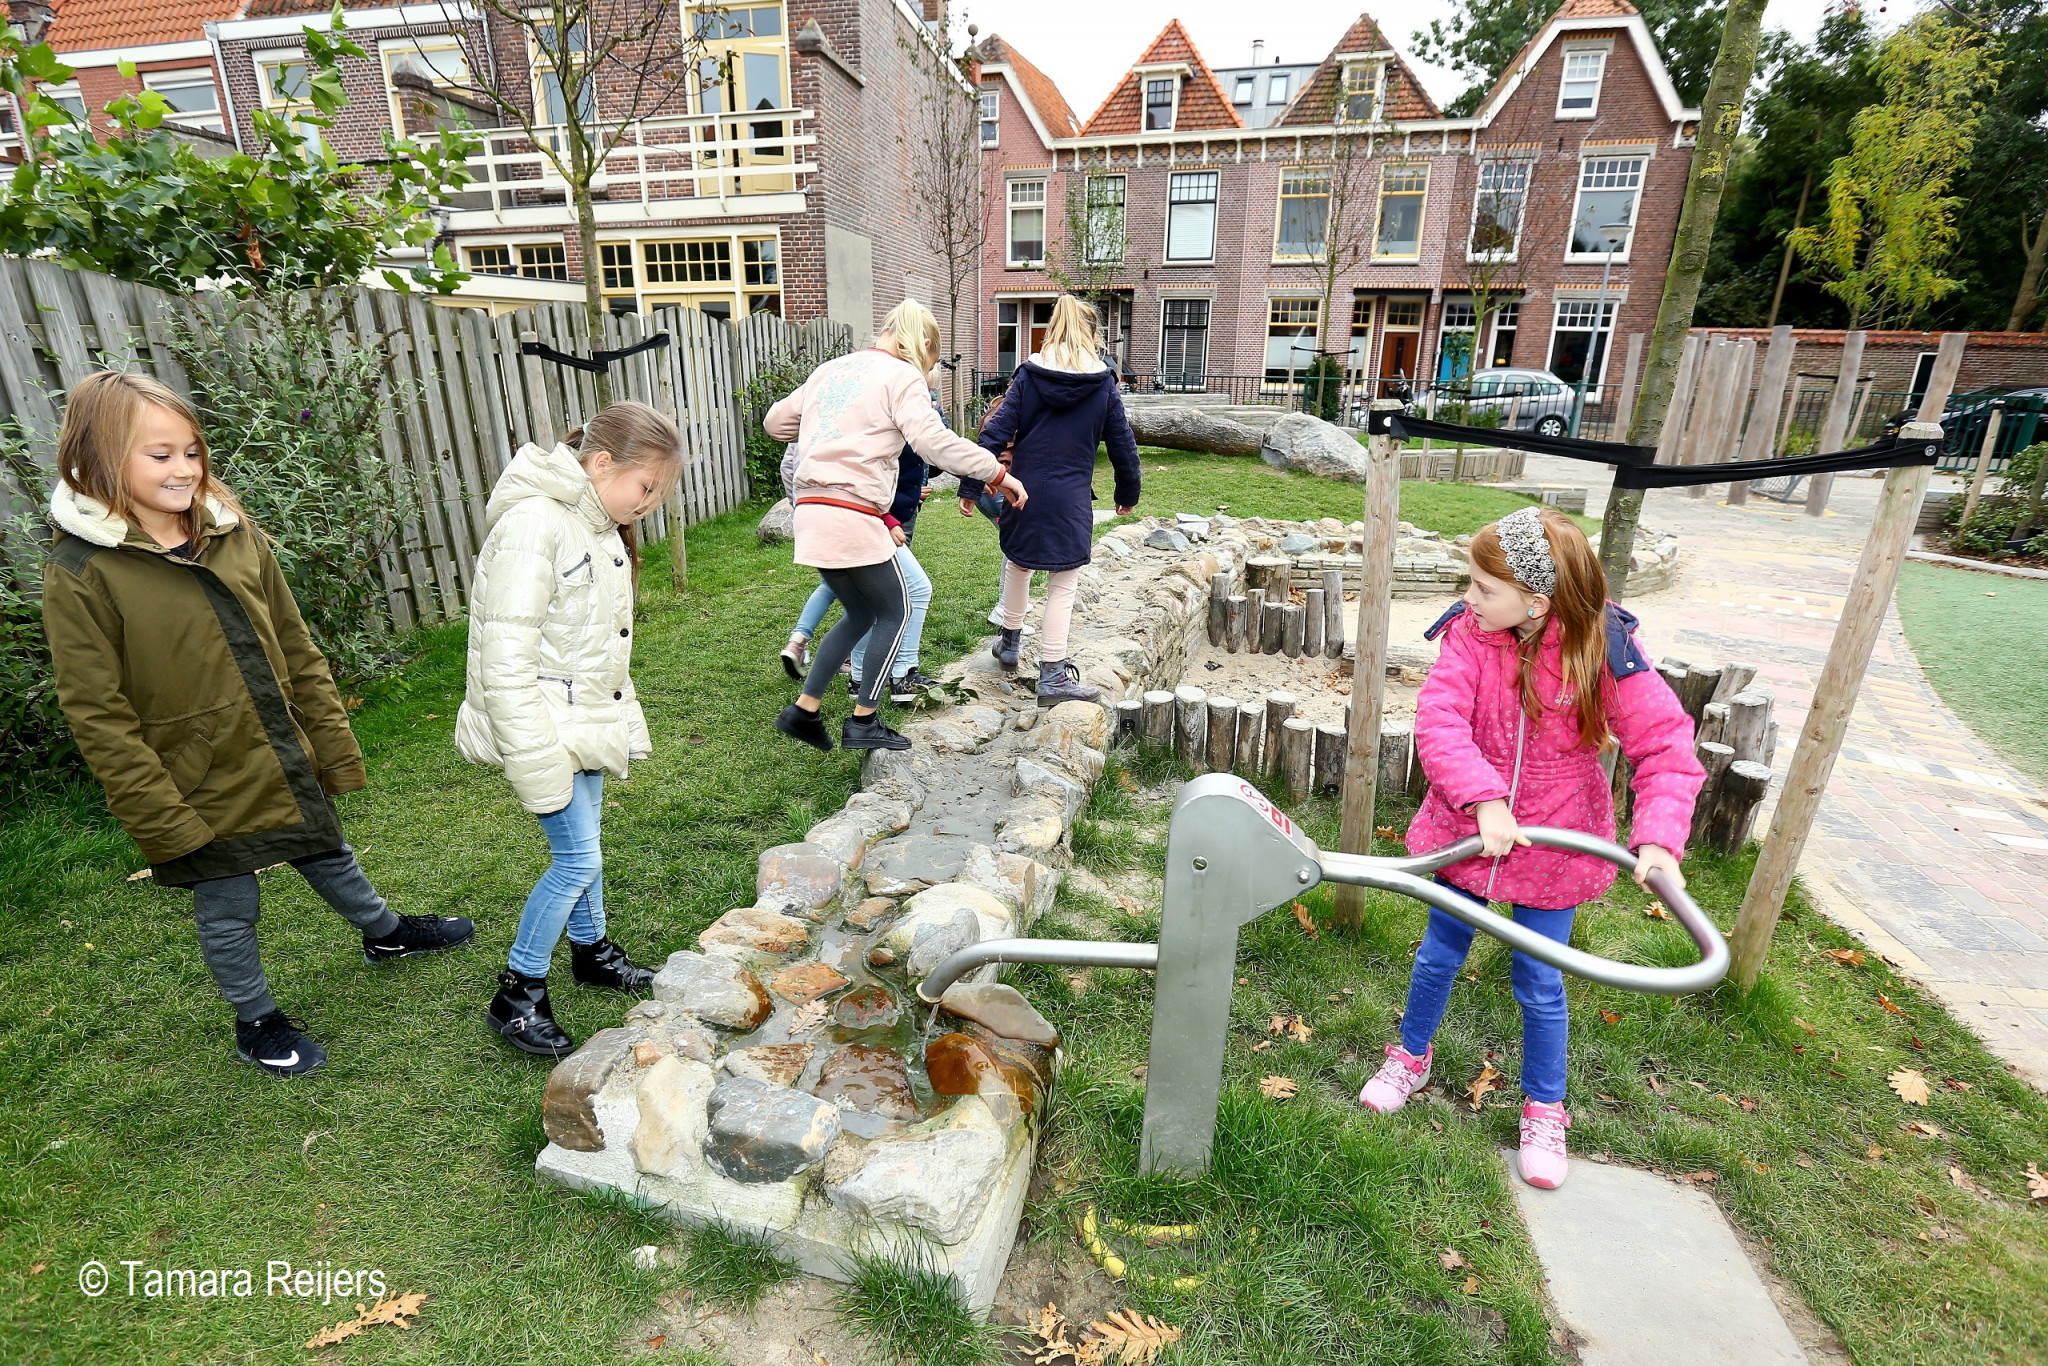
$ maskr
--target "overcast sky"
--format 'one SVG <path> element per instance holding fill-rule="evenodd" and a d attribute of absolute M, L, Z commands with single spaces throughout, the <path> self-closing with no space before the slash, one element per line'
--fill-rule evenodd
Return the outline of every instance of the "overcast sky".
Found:
<path fill-rule="evenodd" d="M 1413 50 L 1412 34 L 1431 20 L 1449 16 L 1454 6 L 1446 0 L 1406 0 L 1398 6 L 1361 0 L 952 0 L 955 24 L 977 23 L 981 34 L 998 33 L 1054 79 L 1079 117 L 1085 121 L 1170 18 L 1180 18 L 1207 62 L 1216 68 L 1250 64 L 1252 40 L 1264 39 L 1263 61 L 1316 62 L 1326 55 L 1361 11 L 1376 14 L 1392 43 L 1406 55 Z M 1767 28 L 1784 28 L 1803 39 L 1811 38 L 1831 0 L 1770 0 L 1764 21 Z M 1420 79 L 1441 104 L 1454 97 L 1465 83 L 1447 69 L 1414 62 Z M 1876 21 L 1887 29 L 1913 8 L 1910 0 L 1894 0 Z"/>

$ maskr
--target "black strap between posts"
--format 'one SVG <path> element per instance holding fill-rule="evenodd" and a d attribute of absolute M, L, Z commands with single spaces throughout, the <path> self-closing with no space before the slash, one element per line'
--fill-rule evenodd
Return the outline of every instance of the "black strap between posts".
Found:
<path fill-rule="evenodd" d="M 1943 439 L 1887 436 L 1865 447 L 1806 456 L 1694 465 L 1656 465 L 1655 447 L 1446 423 L 1389 410 L 1370 413 L 1368 433 L 1403 438 L 1417 436 L 1481 446 L 1505 447 L 1616 467 L 1614 486 L 1626 490 L 1742 482 L 1766 478 L 1935 464 L 1943 448 Z"/>
<path fill-rule="evenodd" d="M 621 349 L 593 351 L 588 359 L 566 354 L 537 341 L 521 343 L 521 354 L 534 356 L 552 363 L 590 373 L 604 373 L 610 364 L 643 352 L 668 346 L 671 340 L 670 334 L 664 330 L 633 346 Z"/>

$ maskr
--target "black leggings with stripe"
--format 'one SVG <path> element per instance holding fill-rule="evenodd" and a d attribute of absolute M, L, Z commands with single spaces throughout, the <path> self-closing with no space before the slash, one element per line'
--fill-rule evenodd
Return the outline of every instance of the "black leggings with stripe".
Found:
<path fill-rule="evenodd" d="M 822 580 L 842 604 L 843 615 L 815 651 L 804 692 L 823 699 L 825 691 L 864 635 L 868 640 L 858 704 L 874 708 L 887 689 L 909 619 L 909 588 L 894 555 L 889 560 L 873 565 L 819 571 Z"/>

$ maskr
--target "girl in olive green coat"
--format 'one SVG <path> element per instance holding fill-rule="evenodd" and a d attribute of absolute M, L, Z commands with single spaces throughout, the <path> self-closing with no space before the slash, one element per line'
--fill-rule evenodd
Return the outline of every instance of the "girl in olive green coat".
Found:
<path fill-rule="evenodd" d="M 61 481 L 52 494 L 51 521 L 56 534 L 45 576 L 44 617 L 60 701 L 87 764 L 103 785 L 111 811 L 141 848 L 159 884 L 193 888 L 202 957 L 236 1014 L 240 1057 L 281 1076 L 307 1073 L 325 1061 L 325 1050 L 273 1001 L 257 951 L 257 869 L 290 861 L 333 908 L 361 929 L 365 959 L 372 962 L 453 946 L 474 934 L 469 919 L 395 915 L 362 874 L 327 796 L 366 786 L 365 766 L 326 662 L 311 639 L 268 542 L 212 473 L 196 413 L 180 396 L 148 377 L 109 371 L 84 379 L 69 394 L 57 452 Z"/>

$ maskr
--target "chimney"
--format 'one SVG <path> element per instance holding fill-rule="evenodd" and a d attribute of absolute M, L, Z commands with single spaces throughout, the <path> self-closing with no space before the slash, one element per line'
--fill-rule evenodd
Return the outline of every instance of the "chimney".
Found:
<path fill-rule="evenodd" d="M 924 0 L 923 7 L 923 16 L 927 24 L 936 25 L 942 22 L 945 17 L 945 0 Z"/>
<path fill-rule="evenodd" d="M 1252 66 L 1258 66 L 1262 60 L 1263 40 L 1254 39 L 1252 45 Z"/>

